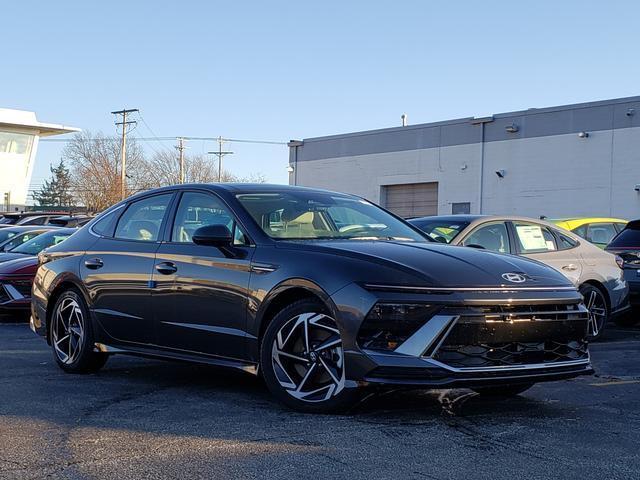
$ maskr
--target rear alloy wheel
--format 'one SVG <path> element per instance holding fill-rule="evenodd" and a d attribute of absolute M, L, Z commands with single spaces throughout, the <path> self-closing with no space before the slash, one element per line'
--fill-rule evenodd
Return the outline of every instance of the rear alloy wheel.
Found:
<path fill-rule="evenodd" d="M 55 304 L 51 318 L 50 340 L 56 363 L 65 371 L 71 373 L 91 373 L 100 369 L 108 359 L 108 355 L 93 351 L 93 338 L 91 326 L 83 298 L 74 290 L 68 290 L 60 295 Z"/>
<path fill-rule="evenodd" d="M 353 389 L 345 389 L 345 357 L 340 332 L 334 319 L 326 313 L 323 305 L 315 301 L 304 300 L 295 303 L 281 311 L 269 325 L 263 339 L 261 351 L 261 369 L 268 387 L 275 396 L 291 408 L 308 412 L 327 412 L 341 410 L 349 406 L 355 397 Z"/>
<path fill-rule="evenodd" d="M 598 288 L 589 284 L 584 284 L 579 289 L 584 298 L 584 303 L 588 311 L 589 318 L 588 331 L 588 338 L 591 340 L 596 340 L 600 338 L 605 327 L 609 315 L 607 301 L 602 291 Z"/>

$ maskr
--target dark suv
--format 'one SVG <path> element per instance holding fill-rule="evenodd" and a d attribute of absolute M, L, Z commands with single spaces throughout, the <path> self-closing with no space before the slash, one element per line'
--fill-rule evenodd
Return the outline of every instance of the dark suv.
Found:
<path fill-rule="evenodd" d="M 623 262 L 624 277 L 629 286 L 630 300 L 631 304 L 635 311 L 630 315 L 625 316 L 623 322 L 627 324 L 633 324 L 638 323 L 637 315 L 637 311 L 640 306 L 640 220 L 635 220 L 628 223 L 625 227 L 607 246 L 605 250 L 617 255 L 622 258 Z"/>
<path fill-rule="evenodd" d="M 435 243 L 411 225 L 363 199 L 349 195 L 291 186 L 226 184 L 222 185 L 182 185 L 141 193 L 114 206 L 64 242 L 43 252 L 33 288 L 31 327 L 49 341 L 57 364 L 68 373 L 92 372 L 102 367 L 110 354 L 127 353 L 222 365 L 262 375 L 273 394 L 287 405 L 305 411 L 326 411 L 347 408 L 365 387 L 470 387 L 483 394 L 514 396 L 538 382 L 592 373 L 586 339 L 588 316 L 580 294 L 562 274 L 536 261 L 480 250 L 458 248 Z"/>

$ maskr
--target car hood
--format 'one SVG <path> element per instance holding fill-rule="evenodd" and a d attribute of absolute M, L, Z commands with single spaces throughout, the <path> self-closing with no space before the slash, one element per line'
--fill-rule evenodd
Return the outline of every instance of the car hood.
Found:
<path fill-rule="evenodd" d="M 309 250 L 351 257 L 401 270 L 418 280 L 420 285 L 438 287 L 504 287 L 525 288 L 548 287 L 573 287 L 568 279 L 554 269 L 534 260 L 472 248 L 428 243 L 412 243 L 406 242 L 340 240 L 336 241 L 323 241 L 299 242 L 305 244 L 305 250 Z M 524 276 L 525 282 L 510 282 L 502 276 L 508 273 L 517 273 Z M 362 280 L 379 283 L 385 279 L 376 278 Z"/>
<path fill-rule="evenodd" d="M 21 255 L 20 258 L 16 258 L 0 263 L 0 276 L 5 275 L 34 275 L 36 272 L 38 264 L 38 258 L 34 256 Z"/>
<path fill-rule="evenodd" d="M 7 252 L 5 253 L 0 253 L 0 264 L 10 261 L 18 259 L 22 259 L 29 258 L 31 259 L 36 258 L 37 261 L 37 256 L 28 255 L 24 254 Z"/>

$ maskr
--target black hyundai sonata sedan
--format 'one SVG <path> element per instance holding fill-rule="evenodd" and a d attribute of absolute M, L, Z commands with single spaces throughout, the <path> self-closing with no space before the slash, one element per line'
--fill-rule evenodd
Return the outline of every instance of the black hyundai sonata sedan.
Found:
<path fill-rule="evenodd" d="M 518 257 L 433 243 L 409 224 L 360 197 L 326 191 L 286 186 L 228 184 L 224 185 L 182 185 L 141 193 L 114 206 L 63 243 L 42 253 L 33 291 L 31 327 L 50 342 L 57 365 L 69 373 L 96 372 L 112 354 L 125 353 L 229 366 L 262 375 L 273 394 L 288 406 L 305 411 L 331 411 L 347 408 L 366 387 L 468 387 L 487 395 L 515 395 L 538 382 L 592 373 L 586 341 L 588 315 L 575 288 L 560 273 L 540 263 Z"/>

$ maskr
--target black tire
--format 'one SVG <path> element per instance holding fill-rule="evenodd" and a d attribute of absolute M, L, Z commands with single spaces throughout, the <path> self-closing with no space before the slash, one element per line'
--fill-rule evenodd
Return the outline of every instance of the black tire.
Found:
<path fill-rule="evenodd" d="M 584 284 L 578 289 L 584 298 L 585 305 L 589 310 L 589 328 L 587 338 L 591 341 L 596 341 L 601 338 L 610 315 L 610 311 L 605 293 L 599 288 L 590 284 Z"/>
<path fill-rule="evenodd" d="M 93 373 L 101 369 L 108 359 L 108 354 L 94 351 L 94 339 L 91 321 L 86 303 L 82 295 L 72 288 L 64 292 L 57 298 L 50 318 L 51 326 L 49 333 L 53 355 L 56 362 L 61 369 L 68 373 L 82 374 Z M 75 319 L 65 324 L 64 320 L 57 317 L 60 312 L 62 316 L 73 315 Z M 69 323 L 73 323 L 66 332 L 77 332 L 69 335 L 69 340 L 65 343 L 65 325 L 69 325 Z M 81 330 L 82 336 L 76 335 Z M 72 342 L 73 337 L 77 340 Z"/>
<path fill-rule="evenodd" d="M 483 396 L 497 398 L 507 398 L 516 396 L 524 392 L 532 387 L 535 383 L 527 383 L 525 384 L 503 385 L 488 387 L 483 387 L 473 388 L 472 390 Z"/>
<path fill-rule="evenodd" d="M 286 307 L 275 316 L 268 326 L 262 338 L 260 354 L 260 370 L 267 386 L 273 395 L 285 405 L 295 410 L 311 413 L 332 413 L 343 412 L 356 403 L 360 394 L 356 388 L 345 388 L 344 371 L 344 356 L 339 330 L 334 333 L 326 332 L 330 337 L 339 339 L 340 343 L 333 348 L 315 351 L 315 347 L 321 347 L 323 343 L 334 343 L 338 340 L 320 340 L 320 345 L 310 346 L 309 353 L 294 351 L 296 357 L 309 359 L 305 363 L 290 359 L 287 367 L 278 352 L 278 334 L 281 330 L 291 328 L 282 347 L 284 349 L 292 345 L 304 350 L 303 339 L 296 340 L 296 326 L 304 314 L 319 314 L 310 318 L 309 323 L 318 318 L 324 317 L 318 322 L 329 326 L 332 320 L 326 308 L 320 301 L 305 299 L 296 302 Z M 326 391 L 329 398 L 318 399 L 311 396 L 304 399 L 294 397 L 303 383 L 313 391 L 315 387 L 327 384 Z M 324 327 L 313 326 L 322 336 Z M 341 363 L 342 367 L 334 371 L 329 368 Z M 281 384 L 291 380 L 291 387 L 287 388 Z M 318 380 L 317 385 L 313 385 L 314 378 Z M 338 376 L 341 382 L 333 382 Z M 332 382 L 336 387 L 330 391 Z M 328 378 L 322 383 L 323 375 Z M 309 337 L 313 336 L 314 332 L 310 332 Z M 324 367 L 320 362 L 325 362 Z M 311 355 L 312 351 L 317 355 Z"/>

